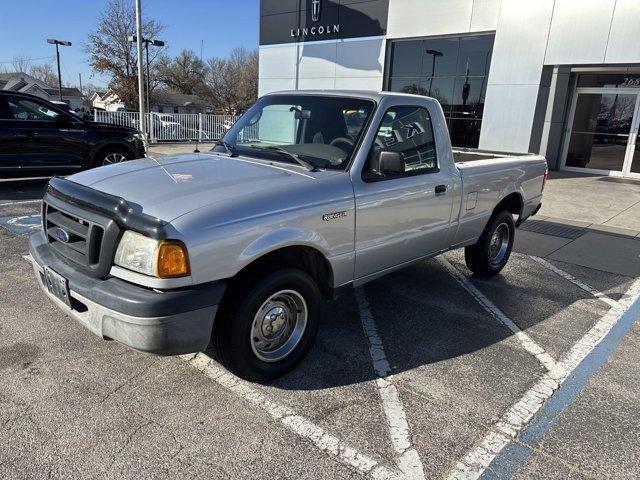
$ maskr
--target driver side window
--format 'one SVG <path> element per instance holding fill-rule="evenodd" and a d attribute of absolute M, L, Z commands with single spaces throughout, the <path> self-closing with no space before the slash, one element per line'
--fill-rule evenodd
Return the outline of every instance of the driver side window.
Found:
<path fill-rule="evenodd" d="M 368 181 L 431 173 L 438 170 L 436 151 L 432 125 L 428 110 L 424 107 L 398 106 L 387 110 L 378 129 L 375 140 L 371 147 L 363 173 L 363 177 Z M 379 170 L 379 159 L 381 151 L 390 151 L 401 152 L 405 165 L 405 170 L 403 174 L 384 175 Z"/>
<path fill-rule="evenodd" d="M 43 121 L 53 121 L 58 116 L 58 112 L 51 109 L 44 104 L 25 98 L 9 96 L 6 99 L 10 110 L 15 120 L 23 120 L 28 121 L 32 120 Z"/>

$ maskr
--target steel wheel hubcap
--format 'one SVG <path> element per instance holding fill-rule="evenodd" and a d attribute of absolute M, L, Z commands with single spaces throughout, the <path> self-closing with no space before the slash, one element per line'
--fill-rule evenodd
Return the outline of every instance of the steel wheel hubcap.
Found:
<path fill-rule="evenodd" d="M 125 156 L 120 153 L 114 153 L 116 152 L 108 154 L 103 161 L 103 165 L 107 165 L 112 164 L 119 163 L 123 162 L 127 160 Z"/>
<path fill-rule="evenodd" d="M 253 352 L 261 360 L 265 362 L 274 362 L 284 359 L 296 348 L 306 329 L 308 314 L 307 304 L 301 294 L 293 290 L 282 290 L 271 295 L 260 307 L 254 317 L 250 334 L 250 341 Z"/>
<path fill-rule="evenodd" d="M 495 265 L 500 264 L 506 255 L 508 249 L 510 237 L 509 229 L 507 224 L 501 222 L 497 227 L 493 234 L 490 242 L 489 251 L 490 262 Z"/>

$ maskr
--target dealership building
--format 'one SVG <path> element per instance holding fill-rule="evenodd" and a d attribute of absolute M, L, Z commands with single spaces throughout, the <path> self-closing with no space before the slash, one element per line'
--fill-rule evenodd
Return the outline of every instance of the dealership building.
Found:
<path fill-rule="evenodd" d="M 313 89 L 386 90 L 432 96 L 442 103 L 453 145 L 503 151 L 540 153 L 546 156 L 552 168 L 640 179 L 640 144 L 637 140 L 640 115 L 640 0 L 262 0 L 260 14 L 260 95 L 278 90 Z"/>

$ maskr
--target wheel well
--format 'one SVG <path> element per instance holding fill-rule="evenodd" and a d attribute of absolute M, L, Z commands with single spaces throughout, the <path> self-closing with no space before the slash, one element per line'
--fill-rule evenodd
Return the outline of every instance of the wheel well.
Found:
<path fill-rule="evenodd" d="M 524 206 L 522 197 L 518 192 L 513 192 L 502 199 L 494 209 L 494 213 L 502 210 L 506 210 L 518 217 L 516 224 L 519 224 L 523 209 L 523 205 Z"/>
<path fill-rule="evenodd" d="M 255 279 L 256 274 L 263 274 L 266 272 L 288 267 L 301 269 L 310 275 L 316 282 L 321 293 L 325 299 L 330 299 L 333 293 L 333 274 L 331 266 L 323 254 L 314 248 L 306 246 L 289 246 L 270 252 L 255 260 L 245 267 L 230 280 L 231 287 L 250 281 L 250 279 Z"/>
<path fill-rule="evenodd" d="M 94 164 L 97 158 L 99 158 L 100 154 L 107 150 L 113 149 L 114 150 L 123 150 L 127 152 L 134 158 L 135 156 L 135 152 L 131 148 L 126 145 L 118 143 L 110 143 L 105 145 L 104 145 L 97 150 L 93 155 L 91 159 L 91 164 Z"/>

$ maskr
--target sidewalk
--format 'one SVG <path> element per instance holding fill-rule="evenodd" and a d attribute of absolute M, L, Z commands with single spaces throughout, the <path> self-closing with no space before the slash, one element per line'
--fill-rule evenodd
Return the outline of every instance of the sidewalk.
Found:
<path fill-rule="evenodd" d="M 610 177 L 589 175 L 571 172 L 550 172 L 550 176 L 545 189 L 542 208 L 538 214 L 537 218 L 548 217 L 567 219 L 580 222 L 585 226 L 598 225 L 613 228 L 609 231 L 616 233 L 616 228 L 622 228 L 634 231 L 636 235 L 640 234 L 640 181 Z M 618 233 L 631 233 L 622 231 Z"/>
<path fill-rule="evenodd" d="M 640 276 L 640 182 L 606 177 L 563 172 L 552 172 L 544 193 L 543 206 L 537 215 L 522 225 L 517 234 L 514 249 L 519 252 L 551 259 L 632 277 Z"/>

